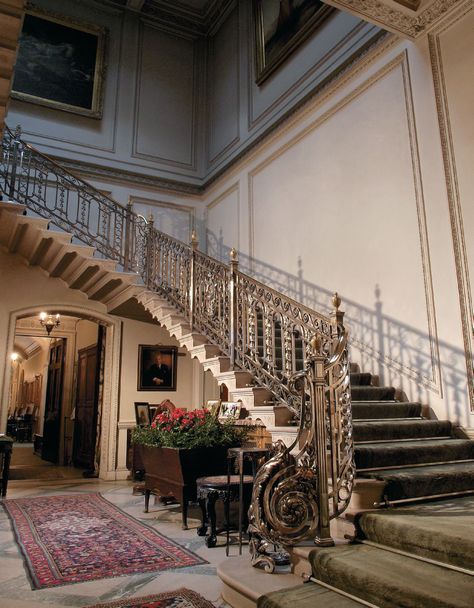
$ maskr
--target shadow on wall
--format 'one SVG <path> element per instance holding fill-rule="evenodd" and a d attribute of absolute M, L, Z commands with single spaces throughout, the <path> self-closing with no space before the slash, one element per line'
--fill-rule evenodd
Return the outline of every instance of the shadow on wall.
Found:
<path fill-rule="evenodd" d="M 409 326 L 394 318 L 384 314 L 381 290 L 377 284 L 374 289 L 374 307 L 369 308 L 343 296 L 342 308 L 350 334 L 351 348 L 357 350 L 361 369 L 380 376 L 380 384 L 392 385 L 404 391 L 410 401 L 418 401 L 425 404 L 430 402 L 430 393 L 443 394 L 447 415 L 452 419 L 461 419 L 469 409 L 464 351 L 442 341 L 436 342 L 436 337 Z M 239 252 L 239 270 L 271 286 L 278 291 L 313 309 L 326 314 L 330 313 L 333 292 L 304 279 L 303 261 L 298 257 L 298 274 L 292 274 Z M 222 234 L 218 237 L 207 229 L 207 254 L 228 263 L 230 248 L 223 244 Z"/>

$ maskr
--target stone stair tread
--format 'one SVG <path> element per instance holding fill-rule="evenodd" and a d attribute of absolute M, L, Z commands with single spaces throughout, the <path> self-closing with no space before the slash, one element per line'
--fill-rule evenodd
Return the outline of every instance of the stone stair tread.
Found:
<path fill-rule="evenodd" d="M 474 537 L 472 533 L 474 526 L 474 496 L 435 501 L 414 506 L 360 513 L 355 518 L 358 538 L 365 539 L 411 553 L 459 567 L 474 570 Z"/>
<path fill-rule="evenodd" d="M 436 439 L 422 440 L 417 440 L 402 442 L 384 442 L 355 446 L 355 461 L 358 472 L 368 468 L 415 464 L 453 461 L 470 459 L 474 459 L 474 442 L 467 439 Z"/>
<path fill-rule="evenodd" d="M 414 420 L 374 420 L 364 421 L 354 420 L 353 427 L 354 441 L 386 440 L 395 439 L 403 439 L 411 437 L 419 437 L 444 436 L 450 435 L 452 431 L 452 425 L 450 421 L 426 420 L 412 419 Z"/>
<path fill-rule="evenodd" d="M 471 608 L 474 604 L 474 585 L 472 576 L 418 560 L 414 558 L 373 547 L 358 544 L 314 550 L 310 555 L 313 571 L 316 578 L 357 596 L 382 608 Z"/>
<path fill-rule="evenodd" d="M 276 591 L 260 596 L 257 602 L 257 608 L 293 608 L 297 606 L 301 608 L 360 608 L 361 604 L 336 592 L 314 583 L 307 583 L 307 584 Z"/>
<path fill-rule="evenodd" d="M 474 492 L 474 461 L 468 462 L 444 463 L 427 464 L 420 467 L 411 467 L 388 469 L 382 469 L 375 471 L 358 471 L 356 475 L 360 478 L 371 479 L 385 482 L 384 494 L 389 501 L 444 495 L 451 493 Z"/>
<path fill-rule="evenodd" d="M 388 402 L 352 401 L 352 412 L 354 420 L 361 419 L 365 420 L 370 419 L 377 420 L 387 418 L 401 418 L 420 417 L 422 412 L 422 408 L 421 404 L 412 402 Z"/>

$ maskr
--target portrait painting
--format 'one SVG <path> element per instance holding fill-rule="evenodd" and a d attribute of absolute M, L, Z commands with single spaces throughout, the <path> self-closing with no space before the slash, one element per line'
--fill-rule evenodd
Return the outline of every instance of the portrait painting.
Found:
<path fill-rule="evenodd" d="M 85 23 L 35 8 L 26 12 L 20 39 L 11 97 L 25 101 L 94 118 L 101 118 L 105 65 L 106 30 L 99 26 Z"/>
<path fill-rule="evenodd" d="M 284 62 L 287 58 L 335 9 L 317 0 L 254 0 L 255 45 L 256 49 L 256 82 L 260 85 L 279 66 Z"/>
<path fill-rule="evenodd" d="M 177 360 L 177 346 L 139 345 L 138 375 L 138 391 L 176 391 Z"/>

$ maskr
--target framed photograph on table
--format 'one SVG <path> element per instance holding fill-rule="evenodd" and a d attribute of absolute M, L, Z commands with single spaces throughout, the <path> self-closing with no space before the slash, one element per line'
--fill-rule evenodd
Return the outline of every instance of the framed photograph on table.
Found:
<path fill-rule="evenodd" d="M 21 100 L 60 110 L 97 118 L 102 117 L 105 66 L 106 32 L 105 28 L 36 8 L 29 8 L 25 15 L 19 46 L 11 97 Z"/>
<path fill-rule="evenodd" d="M 177 346 L 139 345 L 138 362 L 138 377 L 137 390 L 142 391 L 176 391 L 177 361 Z"/>
<path fill-rule="evenodd" d="M 149 404 L 146 402 L 135 402 L 135 408 L 136 422 L 137 426 L 146 426 L 150 425 L 151 421 L 150 417 Z"/>
<path fill-rule="evenodd" d="M 219 417 L 218 415 L 219 420 L 238 419 L 240 415 L 241 405 L 242 407 L 242 401 L 233 402 L 229 402 L 223 401 L 220 406 L 219 413 Z"/>
<path fill-rule="evenodd" d="M 253 0 L 253 6 L 255 33 L 256 73 L 256 83 L 260 84 L 272 74 L 304 40 L 310 36 L 335 9 L 317 0 Z"/>

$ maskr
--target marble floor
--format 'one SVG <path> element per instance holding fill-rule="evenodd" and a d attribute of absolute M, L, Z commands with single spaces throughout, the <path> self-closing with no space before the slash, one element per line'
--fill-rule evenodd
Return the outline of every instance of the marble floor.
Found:
<path fill-rule="evenodd" d="M 30 608 L 34 606 L 45 608 L 78 607 L 135 596 L 149 595 L 185 587 L 198 592 L 218 607 L 227 606 L 221 598 L 222 583 L 216 574 L 216 566 L 224 560 L 237 559 L 238 547 L 231 547 L 231 557 L 225 558 L 224 536 L 220 538 L 218 547 L 209 550 L 205 545 L 204 539 L 196 534 L 199 512 L 190 508 L 190 530 L 184 531 L 180 527 L 181 514 L 178 506 L 150 505 L 150 513 L 143 513 L 144 496 L 132 496 L 132 482 L 107 482 L 95 480 L 64 480 L 60 482 L 18 481 L 10 482 L 7 498 L 31 497 L 61 494 L 99 492 L 109 501 L 134 517 L 156 528 L 161 533 L 203 557 L 210 563 L 187 568 L 104 579 L 39 590 L 32 590 L 26 574 L 19 548 L 15 543 L 10 522 L 4 510 L 0 508 L 0 608 Z"/>

